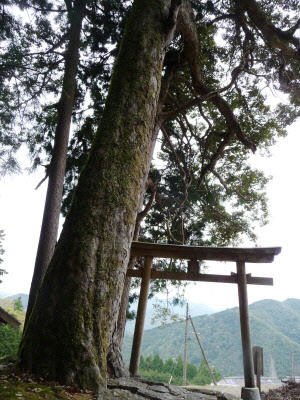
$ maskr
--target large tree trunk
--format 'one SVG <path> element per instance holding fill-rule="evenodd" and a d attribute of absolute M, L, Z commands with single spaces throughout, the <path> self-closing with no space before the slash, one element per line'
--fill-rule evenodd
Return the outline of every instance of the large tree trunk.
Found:
<path fill-rule="evenodd" d="M 81 26 L 85 11 L 85 1 L 79 0 L 75 1 L 73 11 L 69 14 L 70 22 L 70 37 L 66 51 L 64 72 L 63 85 L 60 99 L 57 106 L 58 119 L 55 134 L 53 152 L 49 169 L 49 178 L 42 223 L 38 246 L 30 292 L 25 325 L 27 324 L 36 299 L 37 293 L 46 270 L 51 260 L 57 240 L 60 213 L 66 164 L 69 136 L 70 126 L 75 94 L 76 78 L 80 41 Z"/>
<path fill-rule="evenodd" d="M 125 330 L 126 325 L 128 304 L 132 278 L 126 277 L 125 280 L 116 325 L 109 347 L 108 356 L 108 363 L 116 376 L 121 376 L 125 377 L 130 375 L 129 371 L 123 362 L 122 353 L 122 349 Z M 160 94 L 159 98 L 156 122 L 153 129 L 151 148 L 151 159 L 152 159 L 156 142 L 161 126 L 164 121 L 162 114 L 169 87 L 172 81 L 177 64 L 175 63 L 174 65 L 170 65 L 165 69 L 162 81 Z M 142 212 L 143 200 L 142 196 L 140 200 L 139 212 L 136 219 L 133 237 L 134 242 L 138 240 L 142 221 L 150 210 L 155 196 L 155 192 L 153 192 L 151 198 L 143 211 Z M 129 261 L 127 269 L 130 269 L 134 267 L 135 259 L 131 258 Z"/>
<path fill-rule="evenodd" d="M 108 346 L 116 321 L 129 255 L 135 220 L 149 169 L 153 127 L 155 122 L 161 79 L 163 61 L 168 43 L 172 37 L 180 0 L 135 0 L 114 70 L 104 113 L 86 165 L 82 172 L 58 245 L 43 281 L 20 347 L 20 366 L 23 371 L 35 373 L 60 382 L 94 390 L 105 383 L 107 368 L 106 359 Z"/>
<path fill-rule="evenodd" d="M 127 312 L 132 278 L 126 277 L 125 279 L 122 293 L 118 313 L 118 317 L 109 343 L 107 360 L 109 369 L 112 374 L 118 377 L 127 377 L 131 375 L 124 363 L 122 355 L 122 348 L 127 316 Z M 142 221 L 150 210 L 154 200 L 155 192 L 153 192 L 151 197 L 143 212 L 142 209 L 144 197 L 140 197 L 139 211 L 136 218 L 134 231 L 132 239 L 136 242 L 138 240 Z M 152 137 L 150 155 L 150 159 L 152 160 L 157 137 L 161 126 L 160 113 L 163 107 L 163 103 L 160 98 L 157 109 L 157 116 L 155 125 L 151 137 Z M 128 263 L 127 269 L 133 269 L 136 259 L 131 257 Z"/>

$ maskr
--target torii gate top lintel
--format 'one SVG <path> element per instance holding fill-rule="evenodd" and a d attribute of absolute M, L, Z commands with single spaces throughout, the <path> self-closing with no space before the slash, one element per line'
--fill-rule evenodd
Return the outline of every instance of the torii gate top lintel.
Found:
<path fill-rule="evenodd" d="M 281 252 L 281 247 L 265 247 L 243 248 L 219 247 L 209 247 L 163 244 L 159 244 L 144 242 L 132 242 L 131 251 L 131 256 L 144 256 L 165 258 L 184 259 L 210 260 L 213 261 L 229 261 L 236 262 L 241 261 L 249 263 L 270 263 L 274 261 L 274 257 Z"/>

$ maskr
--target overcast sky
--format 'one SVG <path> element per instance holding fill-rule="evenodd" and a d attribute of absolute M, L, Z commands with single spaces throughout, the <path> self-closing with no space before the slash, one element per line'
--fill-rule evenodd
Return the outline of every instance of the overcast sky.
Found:
<path fill-rule="evenodd" d="M 267 175 L 272 175 L 273 179 L 268 186 L 268 191 L 270 210 L 270 224 L 266 227 L 256 230 L 259 236 L 258 245 L 263 247 L 274 246 L 282 246 L 282 252 L 272 264 L 247 264 L 247 271 L 254 276 L 274 277 L 274 287 L 248 285 L 249 302 L 269 298 L 281 301 L 291 297 L 300 299 L 299 242 L 300 213 L 299 208 L 299 177 L 300 121 L 289 129 L 289 136 L 279 141 L 277 145 L 272 148 L 272 157 L 263 159 L 258 155 L 254 155 L 253 161 L 255 166 L 264 170 Z M 3 282 L 0 286 L 0 291 L 8 294 L 25 293 L 29 292 L 45 197 L 46 181 L 36 192 L 35 187 L 43 177 L 44 172 L 41 168 L 34 176 L 21 175 L 10 177 L 0 180 L 0 229 L 4 230 L 5 234 L 3 262 L 0 267 L 6 269 L 8 274 L 2 277 Z M 186 297 L 194 302 L 206 304 L 216 309 L 223 309 L 238 305 L 237 288 L 235 284 L 205 283 L 199 283 L 188 287 Z M 235 264 L 230 264 L 219 263 L 208 271 L 212 273 L 229 273 L 235 270 Z"/>

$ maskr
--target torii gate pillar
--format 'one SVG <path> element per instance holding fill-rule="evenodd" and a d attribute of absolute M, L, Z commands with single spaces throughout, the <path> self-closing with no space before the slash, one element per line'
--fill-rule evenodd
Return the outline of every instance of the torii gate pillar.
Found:
<path fill-rule="evenodd" d="M 138 372 L 140 359 L 140 355 L 143 335 L 144 326 L 149 289 L 150 283 L 151 269 L 153 258 L 151 257 L 145 257 L 145 259 L 143 271 L 141 284 L 140 295 L 138 305 L 136 322 L 135 327 L 131 357 L 129 369 L 130 373 L 134 376 L 136 376 Z"/>
<path fill-rule="evenodd" d="M 243 357 L 244 376 L 245 382 L 245 387 L 242 388 L 241 398 L 244 400 L 260 400 L 259 389 L 256 387 L 254 373 L 254 364 L 253 359 L 251 338 L 250 323 L 248 304 L 247 285 L 247 280 L 245 266 L 245 262 L 237 262 L 238 293 L 239 301 L 240 322 L 242 343 Z"/>

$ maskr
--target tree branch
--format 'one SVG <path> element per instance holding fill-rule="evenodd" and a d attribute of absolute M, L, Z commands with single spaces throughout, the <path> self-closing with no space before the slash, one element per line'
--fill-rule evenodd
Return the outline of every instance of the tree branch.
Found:
<path fill-rule="evenodd" d="M 149 212 L 152 206 L 157 192 L 157 188 L 156 183 L 155 183 L 151 192 L 151 195 L 144 209 L 137 214 L 135 225 L 134 233 L 133 237 L 134 239 L 132 240 L 138 240 L 138 237 L 142 220 L 144 219 Z"/>
<path fill-rule="evenodd" d="M 215 18 L 206 24 L 208 26 L 210 26 L 220 21 L 227 19 L 232 19 L 236 18 L 236 14 L 232 13 L 227 13 L 229 14 L 224 14 Z"/>
<path fill-rule="evenodd" d="M 224 153 L 227 146 L 230 142 L 234 136 L 234 133 L 230 132 L 228 132 L 223 140 L 219 145 L 215 153 L 211 156 L 210 160 L 207 164 L 202 167 L 198 181 L 198 186 L 202 183 L 204 178 L 208 172 L 212 172 L 217 162 L 221 157 Z"/>
<path fill-rule="evenodd" d="M 231 194 L 235 193 L 244 200 L 246 201 L 246 200 L 245 196 L 240 193 L 239 191 L 235 190 L 230 189 L 219 173 L 217 173 L 214 169 L 212 172 L 213 174 L 219 181 L 224 188 L 226 192 L 230 195 L 233 195 Z"/>
<path fill-rule="evenodd" d="M 262 34 L 265 40 L 271 47 L 280 49 L 286 57 L 288 56 L 296 60 L 300 60 L 300 40 L 293 35 L 300 25 L 300 20 L 298 20 L 296 24 L 288 30 L 284 31 L 274 26 L 261 9 L 255 0 L 235 0 L 237 8 L 242 10 L 247 13 L 251 21 L 259 30 Z M 297 50 L 292 49 L 289 45 L 291 43 L 295 46 Z"/>
<path fill-rule="evenodd" d="M 197 32 L 193 17 L 189 3 L 185 2 L 185 6 L 180 8 L 179 17 L 179 29 L 184 41 L 184 49 L 188 62 L 192 77 L 193 86 L 200 96 L 208 96 L 208 100 L 217 107 L 217 108 L 226 120 L 229 131 L 233 133 L 243 144 L 254 152 L 256 151 L 256 145 L 245 137 L 235 116 L 228 103 L 220 95 L 218 90 L 214 91 L 209 90 L 203 83 L 202 74 L 200 70 L 200 46 L 197 34 Z M 240 65 L 234 72 L 231 83 L 221 90 L 223 91 L 232 85 L 241 71 Z"/>
<path fill-rule="evenodd" d="M 167 143 L 175 158 L 176 163 L 182 175 L 184 182 L 186 182 L 186 174 L 184 170 L 181 165 L 179 158 L 173 145 L 170 139 L 164 126 L 161 126 L 161 130 Z"/>

